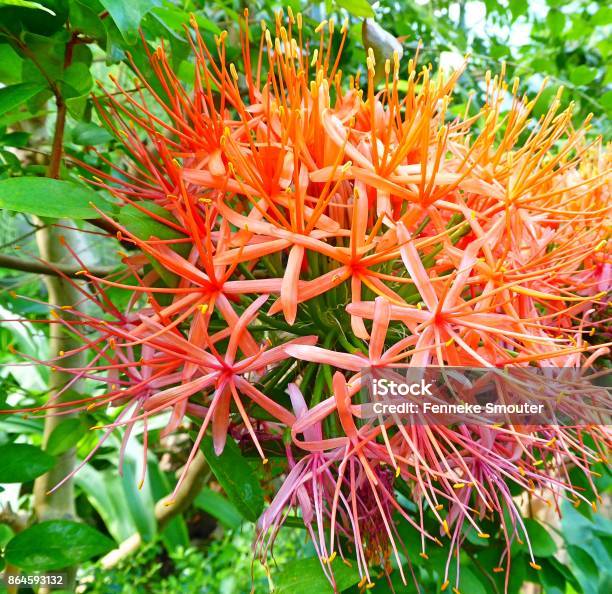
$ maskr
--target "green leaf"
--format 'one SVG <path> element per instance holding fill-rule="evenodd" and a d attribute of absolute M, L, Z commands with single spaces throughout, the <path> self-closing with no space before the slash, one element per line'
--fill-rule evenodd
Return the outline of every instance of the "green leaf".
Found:
<path fill-rule="evenodd" d="M 100 209 L 107 210 L 109 205 L 91 188 L 68 181 L 39 177 L 19 177 L 0 181 L 0 207 L 8 210 L 52 218 L 86 219 L 99 217 L 99 213 L 89 204 L 92 203 Z"/>
<path fill-rule="evenodd" d="M 597 69 L 584 65 L 582 65 L 575 68 L 570 71 L 570 81 L 577 86 L 586 85 L 590 83 L 596 78 L 598 73 Z"/>
<path fill-rule="evenodd" d="M 599 26 L 604 26 L 608 25 L 612 23 L 612 8 L 608 6 L 603 6 L 593 15 L 591 20 L 594 25 Z"/>
<path fill-rule="evenodd" d="M 89 66 L 86 62 L 75 62 L 65 69 L 62 75 L 62 93 L 65 99 L 80 97 L 88 94 L 92 86 L 93 82 Z"/>
<path fill-rule="evenodd" d="M 302 559 L 285 564 L 281 568 L 279 573 L 273 576 L 275 587 L 274 594 L 333 594 L 333 589 L 329 581 L 323 572 L 319 558 L 312 558 Z M 347 566 L 337 559 L 332 567 L 338 592 L 345 590 L 359 582 L 359 574 L 355 568 Z"/>
<path fill-rule="evenodd" d="M 375 15 L 370 3 L 366 0 L 335 0 L 337 5 L 347 10 L 352 15 L 356 17 L 367 18 L 373 18 Z"/>
<path fill-rule="evenodd" d="M 16 535 L 7 545 L 5 551 L 5 557 L 8 562 L 24 570 L 47 570 L 60 569 L 78 564 L 109 551 L 115 547 L 115 543 L 103 534 L 88 525 L 66 520 L 51 520 L 34 525 Z"/>
<path fill-rule="evenodd" d="M 612 91 L 607 91 L 600 97 L 600 101 L 602 105 L 605 109 L 609 111 L 612 110 Z"/>
<path fill-rule="evenodd" d="M 221 29 L 213 22 L 203 16 L 196 14 L 190 14 L 186 11 L 175 8 L 166 6 L 153 8 L 151 12 L 154 17 L 161 22 L 170 30 L 184 33 L 183 25 L 190 25 L 191 16 L 195 16 L 196 22 L 200 28 L 216 34 L 220 33 Z"/>
<path fill-rule="evenodd" d="M 7 43 L 0 43 L 0 81 L 7 85 L 18 83 L 22 80 L 21 75 L 23 60 L 11 46 Z"/>
<path fill-rule="evenodd" d="M 176 223 L 176 221 L 169 212 L 162 207 L 153 203 L 141 204 L 144 211 L 130 203 L 120 208 L 117 221 L 130 232 L 140 239 L 147 240 L 153 237 L 164 240 L 178 239 L 184 236 L 171 227 L 158 220 L 159 219 L 165 219 L 172 223 Z"/>
<path fill-rule="evenodd" d="M 87 464 L 75 475 L 75 481 L 78 487 L 83 491 L 92 507 L 99 513 L 108 531 L 115 540 L 122 542 L 137 532 L 137 528 L 125 503 L 121 481 L 114 466 L 103 471 L 96 470 L 93 466 Z"/>
<path fill-rule="evenodd" d="M 34 83 L 18 83 L 18 84 L 7 86 L 0 89 L 0 115 L 4 114 L 24 103 L 40 92 L 45 89 L 45 85 Z"/>
<path fill-rule="evenodd" d="M 161 539 L 168 552 L 173 552 L 179 547 L 186 548 L 190 546 L 189 536 L 186 522 L 182 514 L 178 514 L 167 524 L 161 532 Z M 147 466 L 147 476 L 151 486 L 151 491 L 154 498 L 157 501 L 167 496 L 172 490 L 170 483 L 164 473 L 160 470 L 158 461 L 153 455 L 149 454 L 149 458 Z"/>
<path fill-rule="evenodd" d="M 601 575 L 600 568 L 589 553 L 580 547 L 573 545 L 568 545 L 566 549 L 573 565 L 574 573 L 585 594 L 594 594 L 598 592 L 598 583 Z"/>
<path fill-rule="evenodd" d="M 557 550 L 557 545 L 546 529 L 540 523 L 533 519 L 527 518 L 524 521 L 534 555 L 538 557 L 548 557 L 553 555 Z M 525 551 L 527 548 L 527 544 L 526 541 L 522 547 Z"/>
<path fill-rule="evenodd" d="M 113 137 L 106 129 L 91 122 L 80 122 L 71 130 L 71 138 L 73 143 L 84 146 L 93 146 L 108 143 Z"/>
<path fill-rule="evenodd" d="M 14 6 L 44 11 L 54 16 L 56 16 L 55 12 L 47 7 L 37 2 L 26 0 L 0 0 L 0 5 Z"/>
<path fill-rule="evenodd" d="M 557 10 L 550 10 L 546 17 L 546 21 L 549 29 L 553 35 L 558 36 L 562 34 L 565 27 L 565 15 L 561 11 Z"/>
<path fill-rule="evenodd" d="M 78 418 L 69 418 L 58 424 L 53 430 L 47 442 L 45 450 L 49 454 L 53 456 L 57 456 L 62 454 L 74 447 L 87 432 L 87 428 L 82 420 Z"/>
<path fill-rule="evenodd" d="M 255 523 L 263 510 L 264 505 L 263 492 L 259 481 L 253 469 L 242 455 L 238 446 L 232 439 L 228 439 L 220 456 L 215 454 L 211 437 L 206 437 L 202 440 L 201 448 L 216 478 L 228 497 L 245 519 Z"/>
<path fill-rule="evenodd" d="M 28 444 L 20 444 L 10 443 L 0 447 L 0 483 L 22 483 L 27 482 L 49 471 L 54 466 L 56 461 L 54 457 L 43 451 L 39 448 Z"/>
<path fill-rule="evenodd" d="M 226 528 L 233 529 L 239 528 L 242 522 L 242 517 L 234 505 L 219 493 L 206 487 L 196 498 L 194 502 L 196 506 L 209 514 L 221 522 Z"/>
<path fill-rule="evenodd" d="M 137 38 L 137 31 L 144 16 L 155 7 L 160 5 L 159 0 L 100 0 L 101 4 L 107 9 L 112 19 L 128 44 L 133 44 Z"/>
<path fill-rule="evenodd" d="M 143 484 L 138 484 L 143 474 L 143 446 L 136 438 L 128 440 L 125 450 L 125 457 L 123 463 L 123 474 L 121 478 L 125 503 L 130 511 L 133 520 L 144 542 L 152 542 L 157 530 L 157 525 L 154 508 L 155 504 L 149 482 L 149 477 L 145 474 Z"/>

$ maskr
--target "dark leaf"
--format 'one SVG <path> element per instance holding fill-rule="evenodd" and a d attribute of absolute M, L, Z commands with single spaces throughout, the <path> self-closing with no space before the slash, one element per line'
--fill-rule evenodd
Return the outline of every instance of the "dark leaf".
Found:
<path fill-rule="evenodd" d="M 212 438 L 207 437 L 202 440 L 201 448 L 217 480 L 230 500 L 244 517 L 251 522 L 256 522 L 262 511 L 264 505 L 263 492 L 259 481 L 253 469 L 242 455 L 239 448 L 231 438 L 227 440 L 223 452 L 217 457 L 213 447 Z"/>
<path fill-rule="evenodd" d="M 5 557 L 8 562 L 24 570 L 38 571 L 60 569 L 80 563 L 107 552 L 114 548 L 115 543 L 94 528 L 84 524 L 66 520 L 51 520 L 34 525 L 16 535 L 7 545 L 5 551 Z"/>
<path fill-rule="evenodd" d="M 8 179 L 0 181 L 0 208 L 23 213 L 52 218 L 86 219 L 99 217 L 99 213 L 92 207 L 91 203 L 103 210 L 108 210 L 108 205 L 92 188 L 69 181 L 59 180 L 40 177 L 22 177 Z"/>
<path fill-rule="evenodd" d="M 27 482 L 49 471 L 54 466 L 56 461 L 54 457 L 43 451 L 39 448 L 28 444 L 20 444 L 10 443 L 0 447 L 0 483 L 22 483 Z"/>

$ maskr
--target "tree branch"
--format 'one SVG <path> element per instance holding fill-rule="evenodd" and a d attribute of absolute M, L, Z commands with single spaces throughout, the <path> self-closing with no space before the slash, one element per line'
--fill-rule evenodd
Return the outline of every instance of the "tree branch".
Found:
<path fill-rule="evenodd" d="M 83 267 L 71 265 L 53 264 L 53 269 L 42 262 L 32 260 L 28 260 L 8 255 L 0 254 L 0 268 L 15 270 L 36 274 L 42 274 L 50 276 L 59 277 L 66 276 L 72 278 L 77 278 L 82 275 Z M 86 270 L 96 277 L 104 277 L 112 272 L 114 268 L 108 267 L 88 267 Z"/>

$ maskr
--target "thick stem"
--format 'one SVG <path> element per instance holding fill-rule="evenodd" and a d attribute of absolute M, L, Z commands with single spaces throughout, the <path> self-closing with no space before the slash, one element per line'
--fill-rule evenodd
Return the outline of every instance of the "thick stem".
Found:
<path fill-rule="evenodd" d="M 75 466 L 76 450 L 72 448 L 59 457 L 53 469 L 36 480 L 34 486 L 34 513 L 39 521 L 54 519 L 76 519 L 73 481 L 69 480 L 58 489 L 50 493 L 51 489 L 61 480 L 71 473 Z M 43 260 L 50 262 L 60 262 L 69 255 L 62 238 L 69 244 L 78 240 L 72 231 L 44 225 L 43 221 L 36 221 L 42 227 L 36 234 L 40 255 Z M 63 139 L 66 117 L 66 105 L 60 94 L 56 93 L 57 114 L 50 161 L 47 172 L 48 177 L 59 178 L 63 149 Z M 74 286 L 64 278 L 46 275 L 45 282 L 48 293 L 48 304 L 61 312 L 60 306 L 78 304 L 80 296 Z M 68 333 L 61 324 L 51 324 L 49 340 L 50 352 L 54 355 L 61 351 L 68 352 L 80 346 L 75 337 Z M 68 416 L 56 416 L 53 409 L 49 409 L 46 413 L 43 436 L 43 447 L 45 447 L 52 433 Z M 49 379 L 50 397 L 52 397 L 74 377 L 67 372 L 52 370 Z M 84 352 L 79 352 L 62 360 L 66 368 L 75 368 L 84 366 L 86 362 Z M 58 402 L 68 401 L 75 398 L 79 382 L 76 382 L 58 398 Z M 74 589 L 76 568 L 69 568 L 67 572 L 67 590 Z"/>
<path fill-rule="evenodd" d="M 59 457 L 53 469 L 36 480 L 34 486 L 34 513 L 39 521 L 54 519 L 76 519 L 73 481 L 69 480 L 58 489 L 49 493 L 54 486 L 73 471 L 76 459 L 76 449 L 72 448 Z M 45 282 L 48 292 L 48 303 L 57 311 L 61 311 L 64 316 L 70 315 L 58 308 L 63 305 L 76 305 L 79 301 L 80 295 L 75 288 L 64 278 L 46 275 Z M 51 262 L 57 262 L 66 256 L 67 251 L 60 239 L 57 229 L 49 226 L 37 232 L 37 241 L 42 258 Z M 53 356 L 61 351 L 68 352 L 81 346 L 74 336 L 67 332 L 62 324 L 50 324 L 49 348 Z M 49 409 L 45 418 L 43 437 L 44 448 L 53 432 L 69 415 L 56 416 L 53 409 Z M 49 387 L 51 398 L 74 377 L 69 373 L 55 370 L 50 373 Z M 71 368 L 83 367 L 86 363 L 85 353 L 80 351 L 74 355 L 66 357 L 61 361 L 64 367 Z M 79 386 L 77 380 L 58 398 L 58 402 L 75 399 Z M 74 585 L 76 567 L 67 571 L 69 591 Z M 70 243 L 70 239 L 64 231 L 64 238 Z"/>

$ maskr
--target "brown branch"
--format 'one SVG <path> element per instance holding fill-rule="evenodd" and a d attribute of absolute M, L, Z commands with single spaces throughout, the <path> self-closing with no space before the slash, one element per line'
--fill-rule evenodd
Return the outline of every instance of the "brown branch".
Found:
<path fill-rule="evenodd" d="M 36 274 L 43 274 L 48 276 L 77 278 L 82 276 L 83 272 L 83 268 L 79 266 L 71 265 L 54 264 L 52 268 L 43 263 L 33 260 L 28 260 L 3 254 L 0 254 L 0 268 L 15 270 Z M 114 268 L 108 267 L 92 267 L 87 269 L 88 272 L 97 277 L 104 277 L 112 272 Z"/>

